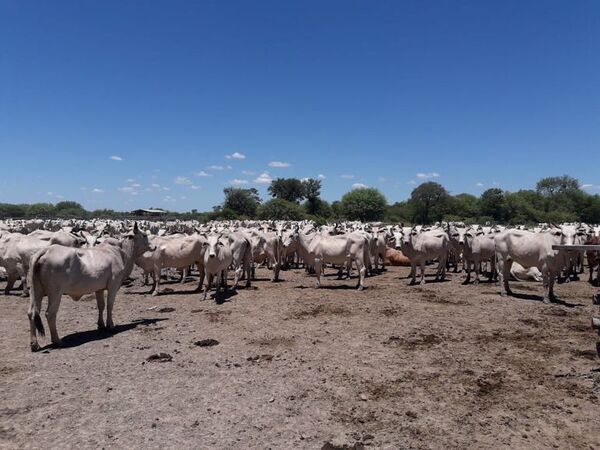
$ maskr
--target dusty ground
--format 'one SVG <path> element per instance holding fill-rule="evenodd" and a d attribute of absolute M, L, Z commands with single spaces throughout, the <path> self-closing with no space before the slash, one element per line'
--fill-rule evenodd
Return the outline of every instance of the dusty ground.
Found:
<path fill-rule="evenodd" d="M 540 284 L 513 283 L 513 290 L 527 295 L 520 298 L 501 299 L 494 284 L 463 286 L 461 274 L 451 274 L 448 282 L 409 287 L 399 276 L 407 276 L 406 268 L 392 268 L 385 274 L 367 279 L 368 289 L 362 293 L 348 288 L 356 282 L 327 277 L 321 290 L 312 289 L 314 281 L 299 270 L 283 272 L 284 283 L 269 283 L 266 270 L 258 270 L 263 279 L 219 304 L 189 293 L 196 283 L 164 285 L 175 292 L 155 298 L 146 295 L 139 281 L 119 294 L 114 317 L 119 326 L 114 336 L 95 331 L 96 302 L 85 298 L 76 303 L 64 296 L 59 315 L 59 329 L 69 347 L 31 354 L 28 343 L 27 300 L 17 296 L 0 296 L 0 446 L 7 448 L 63 448 L 67 447 L 152 448 L 359 448 L 364 445 L 374 448 L 600 448 L 600 373 L 595 347 L 597 336 L 590 330 L 590 318 L 597 309 L 590 304 L 595 289 L 584 282 L 559 285 L 556 292 L 568 305 L 546 305 L 539 301 Z M 162 352 L 173 356 L 170 362 L 147 362 L 147 357 Z M 217 339 L 218 345 L 202 347 L 193 343 L 205 339 Z"/>

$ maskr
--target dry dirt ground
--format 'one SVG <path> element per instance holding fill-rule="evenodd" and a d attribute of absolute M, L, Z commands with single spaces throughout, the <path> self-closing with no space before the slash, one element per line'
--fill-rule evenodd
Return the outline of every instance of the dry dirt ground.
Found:
<path fill-rule="evenodd" d="M 149 296 L 138 275 L 133 285 L 120 291 L 115 308 L 116 333 L 96 332 L 96 306 L 91 297 L 75 302 L 64 296 L 57 324 L 67 346 L 38 353 L 29 352 L 27 312 L 28 300 L 17 296 L 0 296 L 0 446 L 4 448 L 319 448 L 600 448 L 600 367 L 595 348 L 598 337 L 590 329 L 590 319 L 597 309 L 590 304 L 595 289 L 584 281 L 559 285 L 555 291 L 567 303 L 549 306 L 540 301 L 541 284 L 512 283 L 520 298 L 500 298 L 496 284 L 462 285 L 463 274 L 450 274 L 450 281 L 407 287 L 407 269 L 394 267 L 384 274 L 367 279 L 366 291 L 354 291 L 355 280 L 336 280 L 332 270 L 319 291 L 313 288 L 314 279 L 297 270 L 283 272 L 283 283 L 270 283 L 266 269 L 257 272 L 261 278 L 251 289 L 242 289 L 222 302 L 200 301 L 193 282 L 163 285 L 172 291 L 157 298 Z M 166 352 L 172 360 L 146 361 L 150 356 Z M 195 342 L 213 338 L 219 344 L 199 347 Z"/>

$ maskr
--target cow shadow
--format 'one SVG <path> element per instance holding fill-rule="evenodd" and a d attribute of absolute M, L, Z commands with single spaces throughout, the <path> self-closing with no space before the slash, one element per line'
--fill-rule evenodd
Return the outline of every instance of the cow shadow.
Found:
<path fill-rule="evenodd" d="M 74 348 L 91 342 L 103 340 L 110 338 L 115 335 L 124 332 L 137 328 L 139 326 L 148 326 L 162 321 L 169 320 L 168 318 L 154 318 L 148 319 L 144 318 L 144 319 L 135 320 L 129 323 L 116 325 L 112 330 L 101 330 L 95 329 L 81 332 L 77 332 L 67 335 L 62 338 L 62 345 L 57 346 L 53 344 L 48 344 L 40 350 L 55 349 Z"/>
<path fill-rule="evenodd" d="M 232 301 L 230 299 L 238 294 L 237 290 L 231 289 L 230 287 L 227 291 L 214 292 L 211 294 L 209 294 L 209 297 L 214 300 L 217 305 L 221 305 L 230 301 Z"/>
<path fill-rule="evenodd" d="M 536 295 L 530 294 L 518 293 L 512 292 L 509 296 L 521 300 L 543 302 L 543 296 Z M 584 304 L 576 303 L 571 303 L 567 301 L 557 298 L 555 298 L 549 305 L 565 306 L 564 307 L 572 308 L 580 306 L 584 306 Z"/>

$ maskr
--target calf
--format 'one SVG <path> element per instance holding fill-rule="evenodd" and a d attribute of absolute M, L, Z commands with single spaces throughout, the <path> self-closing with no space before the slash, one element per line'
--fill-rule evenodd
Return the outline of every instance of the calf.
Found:
<path fill-rule="evenodd" d="M 205 247 L 204 260 L 204 268 L 207 280 L 203 296 L 203 299 L 206 300 L 207 294 L 212 284 L 214 277 L 217 276 L 216 285 L 216 297 L 222 284 L 226 293 L 227 289 L 227 278 L 228 268 L 231 264 L 233 260 L 229 239 L 223 238 L 222 234 L 212 234 L 206 237 L 206 242 L 202 245 Z"/>

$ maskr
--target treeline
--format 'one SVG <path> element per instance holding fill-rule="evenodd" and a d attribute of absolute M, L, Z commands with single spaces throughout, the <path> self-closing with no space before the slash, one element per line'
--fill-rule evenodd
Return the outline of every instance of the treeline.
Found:
<path fill-rule="evenodd" d="M 274 219 L 294 220 L 311 219 L 321 223 L 332 220 L 349 220 L 398 222 L 427 224 L 442 221 L 461 221 L 468 224 L 479 223 L 530 224 L 544 222 L 575 222 L 600 223 L 600 196 L 589 194 L 582 190 L 577 179 L 565 176 L 543 178 L 536 185 L 536 189 L 510 192 L 497 188 L 486 189 L 480 197 L 465 193 L 451 195 L 440 183 L 426 182 L 416 187 L 406 201 L 389 204 L 384 196 L 375 188 L 359 188 L 346 193 L 340 200 L 330 203 L 320 198 L 322 183 L 319 179 L 280 178 L 273 180 L 268 189 L 270 199 L 263 201 L 255 188 L 243 188 L 229 187 L 224 189 L 224 201 L 208 212 L 200 212 L 195 209 L 184 213 L 170 212 L 160 219 L 194 219 L 204 222 L 212 220 L 253 219 Z M 87 211 L 78 202 L 64 201 L 54 205 L 49 203 L 23 204 L 0 204 L 0 218 L 112 218 L 119 219 L 133 217 L 132 213 L 104 209 Z"/>

